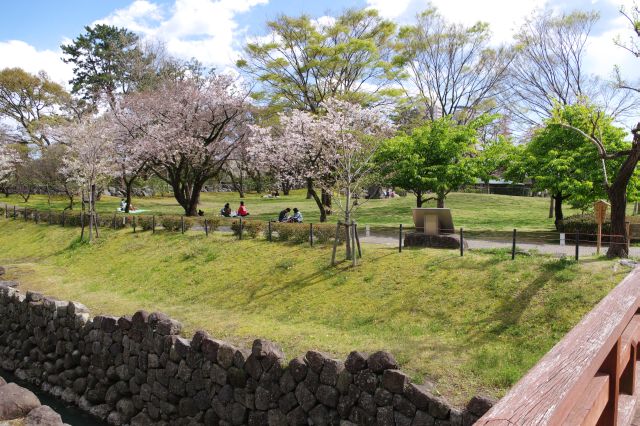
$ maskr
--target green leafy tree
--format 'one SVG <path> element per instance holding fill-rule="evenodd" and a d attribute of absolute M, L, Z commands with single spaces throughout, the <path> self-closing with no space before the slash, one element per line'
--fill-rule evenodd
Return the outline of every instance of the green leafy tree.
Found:
<path fill-rule="evenodd" d="M 486 124 L 490 117 L 482 116 L 466 125 L 459 125 L 449 117 L 442 117 L 414 129 L 410 135 L 400 135 L 385 142 L 376 157 L 383 176 L 388 184 L 415 193 L 417 208 L 427 201 L 435 199 L 438 207 L 444 207 L 446 197 L 450 192 L 458 189 L 463 185 L 473 182 L 475 176 L 473 155 L 477 141 L 477 129 Z"/>
<path fill-rule="evenodd" d="M 48 125 L 63 119 L 62 111 L 70 102 L 70 97 L 63 87 L 49 79 L 44 71 L 36 75 L 31 74 L 19 68 L 6 68 L 0 71 L 0 116 L 9 119 L 17 124 L 21 134 L 20 142 L 33 145 L 41 149 L 48 147 L 52 142 L 47 130 Z"/>
<path fill-rule="evenodd" d="M 514 160 L 518 155 L 518 148 L 506 138 L 500 135 L 495 139 L 484 142 L 474 159 L 474 168 L 476 173 L 476 177 L 483 181 L 489 193 L 489 181 L 497 177 L 506 171 Z"/>
<path fill-rule="evenodd" d="M 75 77 L 70 81 L 72 85 L 72 93 L 79 94 L 86 100 L 95 105 L 105 97 L 111 108 L 115 105 L 117 93 L 126 93 L 133 89 L 138 81 L 143 80 L 145 75 L 153 60 L 152 55 L 145 55 L 144 51 L 139 47 L 139 40 L 137 35 L 127 29 L 103 24 L 98 24 L 92 27 L 85 27 L 85 33 L 78 36 L 72 43 L 61 46 L 64 62 L 73 64 Z"/>
<path fill-rule="evenodd" d="M 244 50 L 243 58 L 237 62 L 238 67 L 256 81 L 259 85 L 256 96 L 271 106 L 279 108 L 292 108 L 317 113 L 322 102 L 330 98 L 341 98 L 362 103 L 375 102 L 386 95 L 396 93 L 390 87 L 393 77 L 391 70 L 392 39 L 395 32 L 395 25 L 391 22 L 380 18 L 376 10 L 348 10 L 332 22 L 321 24 L 305 14 L 299 17 L 281 16 L 266 24 L 271 33 L 270 40 L 248 43 Z"/>
<path fill-rule="evenodd" d="M 558 105 L 553 112 L 553 116 L 545 121 L 545 126 L 536 131 L 526 148 L 524 160 L 526 172 L 532 180 L 535 188 L 549 191 L 555 202 L 555 222 L 557 230 L 562 230 L 563 210 L 564 201 L 568 202 L 574 207 L 584 210 L 588 209 L 595 200 L 607 197 L 605 182 L 610 177 L 614 177 L 619 169 L 623 159 L 617 157 L 606 159 L 602 159 L 596 146 L 584 134 L 597 134 L 604 148 L 610 151 L 625 151 L 630 145 L 624 141 L 626 133 L 623 129 L 614 126 L 612 118 L 605 115 L 584 100 L 574 105 Z M 576 131 L 570 127 L 581 130 Z"/>

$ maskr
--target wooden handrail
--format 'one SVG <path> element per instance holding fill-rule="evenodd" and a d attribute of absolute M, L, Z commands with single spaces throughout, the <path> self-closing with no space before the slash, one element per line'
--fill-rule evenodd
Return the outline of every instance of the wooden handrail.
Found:
<path fill-rule="evenodd" d="M 475 425 L 629 425 L 633 419 L 638 395 L 637 364 L 637 352 L 640 335 L 640 268 L 633 271 L 620 283 L 559 342 L 495 405 Z"/>

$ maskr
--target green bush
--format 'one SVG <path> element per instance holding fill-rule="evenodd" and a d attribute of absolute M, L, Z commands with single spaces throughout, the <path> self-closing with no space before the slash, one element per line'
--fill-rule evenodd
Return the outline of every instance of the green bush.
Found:
<path fill-rule="evenodd" d="M 330 241 L 334 240 L 336 233 L 336 224 L 319 223 L 321 224 L 314 224 L 313 227 L 314 241 L 320 243 L 326 243 Z M 339 243 L 345 242 L 346 232 L 344 227 L 341 227 L 338 235 Z"/>
<path fill-rule="evenodd" d="M 246 220 L 242 219 L 242 227 L 243 237 L 256 238 L 261 235 L 263 235 L 268 227 L 268 223 L 263 221 L 257 220 Z M 240 219 L 234 219 L 231 224 L 231 228 L 235 236 L 239 236 L 240 230 Z"/>
<path fill-rule="evenodd" d="M 161 223 L 164 229 L 171 232 L 180 232 L 182 228 L 182 220 L 184 220 L 184 231 L 189 230 L 193 226 L 194 222 L 194 218 L 181 216 L 175 216 L 167 215 L 161 217 Z"/>
<path fill-rule="evenodd" d="M 142 229 L 142 231 L 149 231 L 153 229 L 154 220 L 154 216 L 137 216 L 136 219 L 136 225 Z"/>
<path fill-rule="evenodd" d="M 597 240 L 597 224 L 593 214 L 579 214 L 564 218 L 562 222 L 567 241 L 575 241 L 575 236 L 578 232 L 580 235 L 580 240 L 595 241 Z M 611 234 L 611 224 L 608 217 L 602 225 L 603 242 L 608 242 L 610 237 L 606 236 Z"/>
<path fill-rule="evenodd" d="M 194 224 L 199 224 L 197 225 L 201 226 L 204 230 L 205 220 L 207 221 L 207 225 L 209 232 L 213 232 L 219 228 L 221 222 L 221 218 L 216 216 L 205 216 L 203 217 L 192 218 Z"/>
<path fill-rule="evenodd" d="M 277 235 L 276 237 L 274 234 L 274 240 L 281 241 L 287 241 L 295 243 L 304 243 L 309 241 L 309 229 L 308 225 L 304 224 L 296 223 L 272 223 L 272 229 Z"/>

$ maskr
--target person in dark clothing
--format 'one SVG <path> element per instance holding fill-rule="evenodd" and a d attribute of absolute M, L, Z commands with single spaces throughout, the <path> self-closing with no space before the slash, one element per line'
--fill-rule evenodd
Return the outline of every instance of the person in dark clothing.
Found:
<path fill-rule="evenodd" d="M 278 221 L 281 222 L 287 222 L 288 220 L 288 215 L 291 210 L 290 208 L 284 208 L 279 214 Z"/>
<path fill-rule="evenodd" d="M 232 211 L 230 207 L 229 203 L 226 203 L 220 213 L 222 216 L 227 217 L 231 217 L 232 215 Z"/>

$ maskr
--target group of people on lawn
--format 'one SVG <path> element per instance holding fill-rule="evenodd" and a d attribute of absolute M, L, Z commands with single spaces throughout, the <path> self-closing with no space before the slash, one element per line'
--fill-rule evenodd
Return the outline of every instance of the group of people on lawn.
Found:
<path fill-rule="evenodd" d="M 297 223 L 303 223 L 303 218 L 302 214 L 298 208 L 293 208 L 293 213 L 290 217 L 291 209 L 287 207 L 279 213 L 278 222 Z M 235 212 L 230 208 L 230 204 L 226 203 L 220 212 L 220 215 L 224 217 L 245 217 L 250 215 L 245 204 L 242 200 L 239 207 Z"/>

